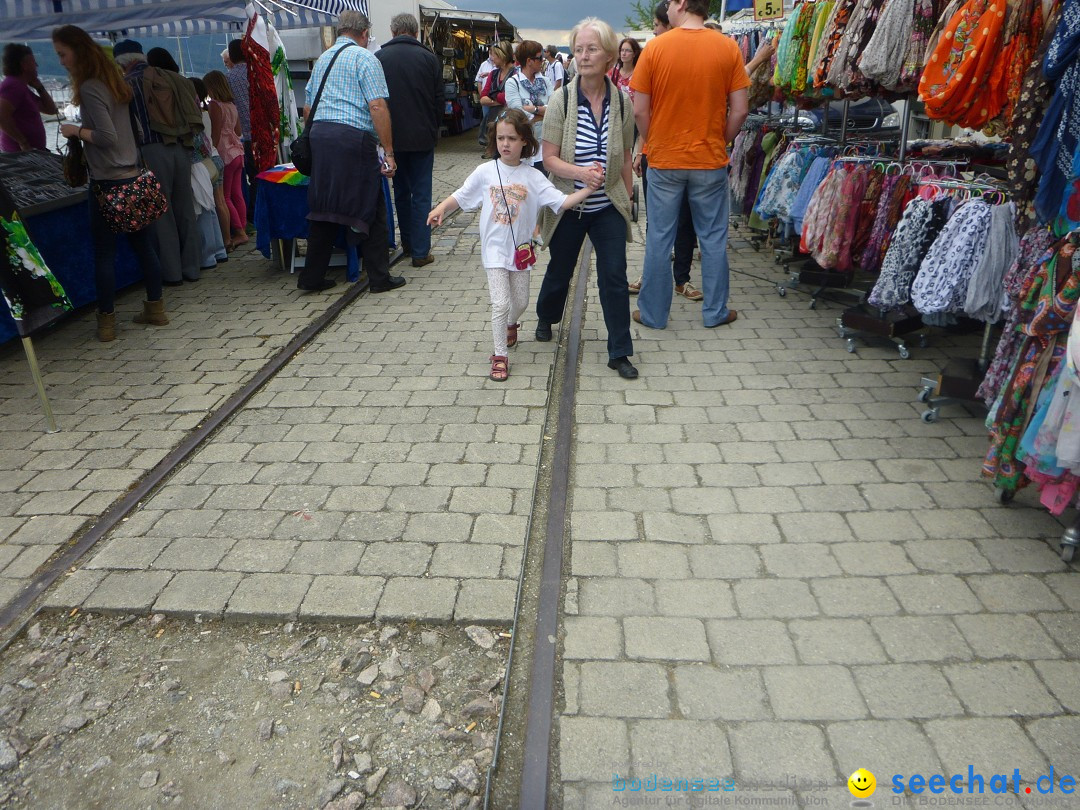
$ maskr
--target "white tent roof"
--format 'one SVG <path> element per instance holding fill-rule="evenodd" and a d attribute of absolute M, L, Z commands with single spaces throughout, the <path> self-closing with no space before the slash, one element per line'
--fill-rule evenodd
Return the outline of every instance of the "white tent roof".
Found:
<path fill-rule="evenodd" d="M 0 0 L 0 37 L 5 41 L 49 39 L 53 28 L 60 25 L 73 24 L 93 33 L 112 33 L 167 36 L 225 31 L 242 32 L 246 27 L 245 0 Z M 269 15 L 270 22 L 278 29 L 333 25 L 341 11 L 348 8 L 367 12 L 367 0 L 254 0 L 257 10 Z"/>

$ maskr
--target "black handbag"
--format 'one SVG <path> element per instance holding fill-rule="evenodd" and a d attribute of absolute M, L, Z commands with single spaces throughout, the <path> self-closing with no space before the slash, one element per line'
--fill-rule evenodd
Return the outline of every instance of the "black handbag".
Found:
<path fill-rule="evenodd" d="M 310 109 L 302 133 L 290 144 L 290 158 L 296 169 L 302 174 L 310 176 L 312 169 L 312 155 L 309 134 L 310 127 L 314 122 L 315 113 L 325 85 L 335 62 L 342 52 L 348 47 L 352 47 L 356 43 L 348 43 L 337 51 L 333 56 L 321 81 L 316 96 Z"/>

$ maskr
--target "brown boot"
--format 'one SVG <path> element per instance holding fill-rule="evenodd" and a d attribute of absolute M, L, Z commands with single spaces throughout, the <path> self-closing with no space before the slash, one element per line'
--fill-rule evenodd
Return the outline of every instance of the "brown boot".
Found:
<path fill-rule="evenodd" d="M 104 342 L 110 342 L 116 339 L 115 318 L 115 313 L 105 313 L 97 312 L 97 336 L 99 341 Z"/>
<path fill-rule="evenodd" d="M 158 326 L 164 326 L 169 324 L 169 320 L 165 312 L 163 299 L 159 299 L 155 301 L 144 301 L 143 312 L 134 316 L 134 323 L 147 324 Z"/>

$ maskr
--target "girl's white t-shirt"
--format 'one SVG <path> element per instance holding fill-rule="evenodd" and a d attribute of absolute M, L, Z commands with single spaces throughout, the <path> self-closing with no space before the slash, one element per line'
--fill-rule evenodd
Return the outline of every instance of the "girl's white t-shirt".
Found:
<path fill-rule="evenodd" d="M 536 224 L 541 207 L 546 206 L 558 214 L 567 196 L 560 191 L 539 171 L 523 162 L 515 167 L 508 166 L 499 159 L 487 161 L 472 172 L 463 185 L 451 195 L 462 209 L 481 209 L 479 220 L 483 264 L 485 268 L 503 268 L 515 272 L 514 255 L 517 245 L 529 242 Z"/>

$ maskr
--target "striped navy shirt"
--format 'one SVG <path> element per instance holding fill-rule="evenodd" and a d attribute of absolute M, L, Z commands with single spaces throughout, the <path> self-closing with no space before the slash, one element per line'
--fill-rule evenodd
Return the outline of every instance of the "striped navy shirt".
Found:
<path fill-rule="evenodd" d="M 599 122 L 595 119 L 591 105 L 578 86 L 578 120 L 575 144 L 575 165 L 589 167 L 598 162 L 606 172 L 608 145 L 610 99 L 610 84 L 603 103 L 602 117 Z M 590 194 L 577 210 L 588 212 L 598 211 L 613 204 L 602 187 Z M 582 181 L 575 181 L 575 191 L 586 187 Z"/>

